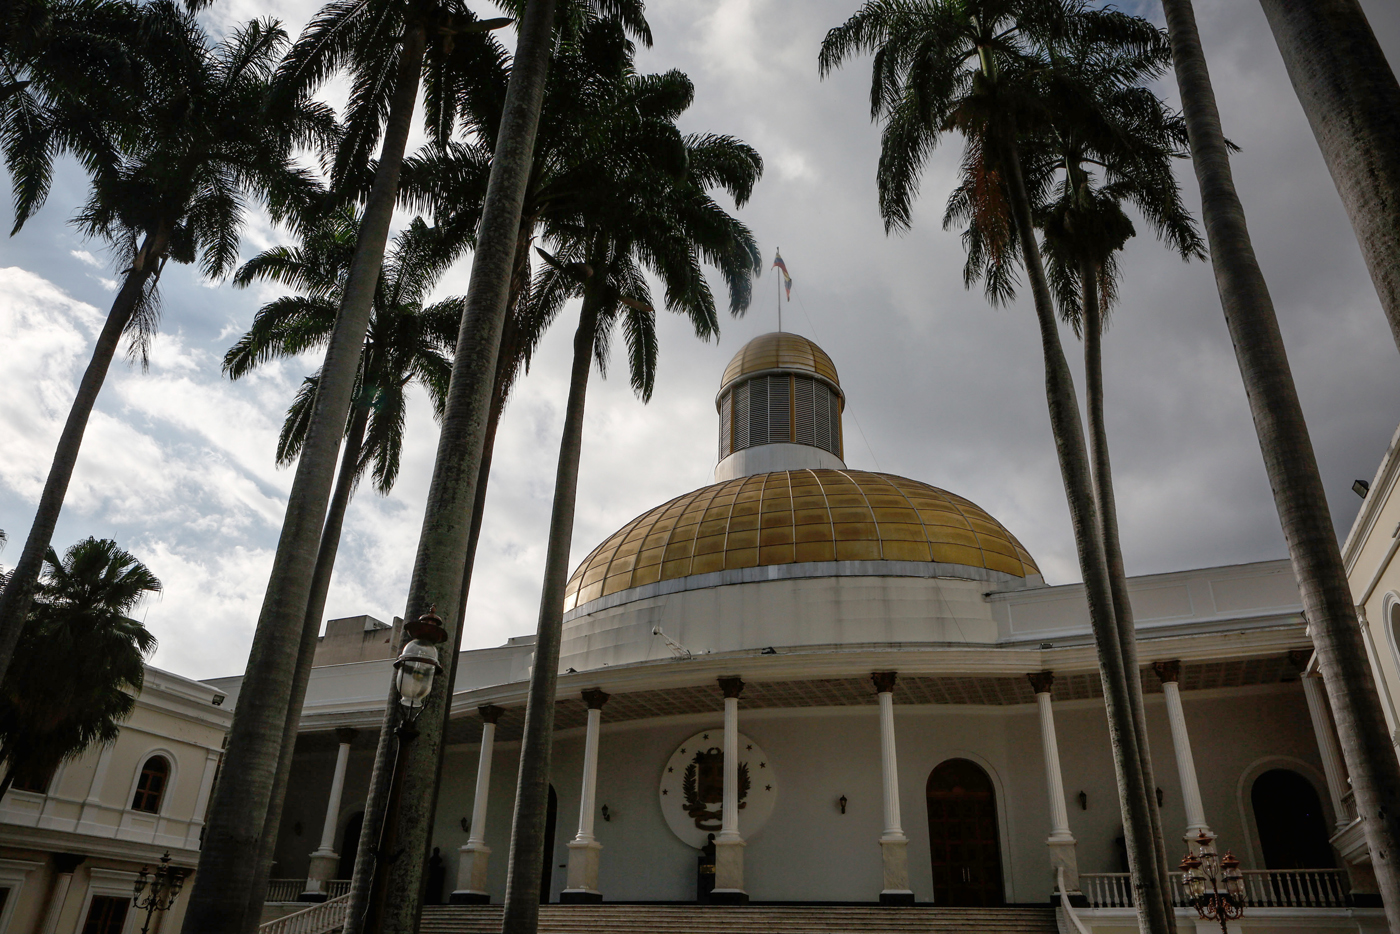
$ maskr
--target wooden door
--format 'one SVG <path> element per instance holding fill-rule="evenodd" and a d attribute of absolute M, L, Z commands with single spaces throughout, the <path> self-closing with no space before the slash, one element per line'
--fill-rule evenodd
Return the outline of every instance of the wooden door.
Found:
<path fill-rule="evenodd" d="M 934 769 L 927 782 L 927 800 L 934 899 L 936 905 L 974 907 L 997 906 L 1004 903 L 995 794 L 990 777 L 976 764 L 966 759 L 950 759 Z"/>

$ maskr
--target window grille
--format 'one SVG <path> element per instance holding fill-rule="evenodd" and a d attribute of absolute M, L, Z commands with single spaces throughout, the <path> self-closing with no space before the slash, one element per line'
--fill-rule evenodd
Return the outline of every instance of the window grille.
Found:
<path fill-rule="evenodd" d="M 719 451 L 721 459 L 737 451 L 766 443 L 796 443 L 818 447 L 841 456 L 840 397 L 823 382 L 804 376 L 775 375 L 755 377 L 736 386 L 721 397 L 719 409 L 720 421 Z"/>

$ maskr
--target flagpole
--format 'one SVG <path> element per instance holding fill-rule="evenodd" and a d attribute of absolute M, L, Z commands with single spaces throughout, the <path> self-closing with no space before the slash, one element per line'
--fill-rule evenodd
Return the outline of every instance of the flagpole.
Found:
<path fill-rule="evenodd" d="M 778 286 L 777 295 L 778 302 L 777 306 L 778 318 L 778 332 L 782 332 L 781 312 L 782 308 L 783 277 L 780 275 L 775 277 Z M 780 247 L 775 253 L 780 256 Z"/>

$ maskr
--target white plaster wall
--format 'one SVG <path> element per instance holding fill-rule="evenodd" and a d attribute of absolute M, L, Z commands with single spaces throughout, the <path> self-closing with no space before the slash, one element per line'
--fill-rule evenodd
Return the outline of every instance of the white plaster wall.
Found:
<path fill-rule="evenodd" d="M 663 640 L 651 634 L 655 625 L 697 655 L 778 646 L 873 643 L 991 643 L 997 641 L 997 625 L 982 594 L 996 586 L 986 581 L 933 578 L 854 576 L 762 581 L 678 592 L 637 600 L 566 621 L 559 667 L 586 670 L 671 656 Z"/>
<path fill-rule="evenodd" d="M 881 788 L 877 707 L 740 711 L 741 728 L 765 749 L 779 778 L 779 798 L 768 824 L 746 842 L 746 887 L 757 901 L 875 901 L 880 887 Z M 1006 897 L 1011 902 L 1044 904 L 1053 887 L 1044 844 L 1050 824 L 1036 708 L 895 705 L 903 826 L 908 836 L 911 884 L 920 902 L 932 900 L 924 784 L 933 768 L 950 757 L 972 758 L 987 770 L 997 787 Z M 698 852 L 672 835 L 657 804 L 660 772 L 675 747 L 700 728 L 721 726 L 720 716 L 689 716 L 609 725 L 604 707 L 596 804 L 609 806 L 612 821 L 595 820 L 595 834 L 603 844 L 599 885 L 608 901 L 692 901 Z M 1301 688 L 1296 683 L 1225 691 L 1187 691 L 1182 696 L 1208 822 L 1247 868 L 1262 868 L 1248 814 L 1248 779 L 1268 764 L 1292 767 L 1315 783 L 1325 807 L 1327 799 Z M 1055 712 L 1069 816 L 1082 872 L 1123 871 L 1115 840 L 1122 832 L 1104 708 L 1099 701 L 1056 704 Z M 318 837 L 334 758 L 328 752 L 298 757 L 284 815 L 276 876 L 299 876 Z M 457 848 L 467 839 L 459 821 L 472 811 L 478 747 L 454 746 L 447 751 L 432 842 L 446 859 L 448 894 L 457 878 Z M 577 829 L 583 736 L 573 729 L 558 736 L 551 767 L 560 811 L 552 858 L 552 901 L 565 885 L 566 844 Z M 495 902 L 504 896 L 519 744 L 497 743 L 485 839 L 493 851 L 488 879 Z M 1146 696 L 1156 782 L 1164 791 L 1163 823 L 1170 858 L 1179 857 L 1186 816 L 1162 697 Z M 341 820 L 363 807 L 372 753 L 366 748 L 351 757 Z M 1081 810 L 1076 796 L 1081 789 L 1088 794 L 1088 810 Z M 847 795 L 848 814 L 840 815 L 835 801 Z M 291 826 L 300 819 L 304 833 L 292 839 Z"/>

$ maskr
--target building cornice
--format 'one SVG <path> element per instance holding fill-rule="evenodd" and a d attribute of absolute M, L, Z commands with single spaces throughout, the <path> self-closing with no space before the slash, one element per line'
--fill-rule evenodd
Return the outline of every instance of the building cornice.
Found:
<path fill-rule="evenodd" d="M 564 672 L 558 676 L 556 699 L 576 697 L 587 688 L 599 688 L 613 695 L 713 683 L 720 676 L 737 675 L 748 681 L 789 681 L 851 677 L 852 672 L 897 669 L 902 675 L 1002 677 L 1049 669 L 1067 674 L 1097 671 L 1097 651 L 1090 638 L 1046 647 L 911 643 L 783 647 L 764 655 L 765 650 L 748 650 L 641 662 L 579 672 Z M 1169 658 L 1190 662 L 1282 655 L 1291 650 L 1312 647 L 1301 619 L 1230 631 L 1206 632 L 1140 633 L 1140 653 L 1144 665 L 1154 659 Z M 372 704 L 346 703 L 317 705 L 304 710 L 301 723 L 304 732 L 323 732 L 342 726 L 376 728 L 383 721 L 383 699 Z M 487 703 L 505 707 L 523 706 L 528 692 L 527 680 L 457 692 L 452 699 L 452 717 L 474 716 L 478 707 Z"/>
<path fill-rule="evenodd" d="M 54 852 L 69 852 L 88 856 L 154 864 L 158 862 L 163 853 L 170 851 L 172 865 L 193 869 L 199 861 L 199 849 L 164 846 L 51 829 L 19 826 L 7 823 L 0 825 L 0 846 Z"/>
<path fill-rule="evenodd" d="M 1400 477 L 1400 426 L 1392 437 L 1355 519 L 1341 549 L 1345 567 L 1349 577 L 1353 572 L 1355 563 L 1365 542 L 1369 540 L 1385 504 L 1389 500 Z"/>

